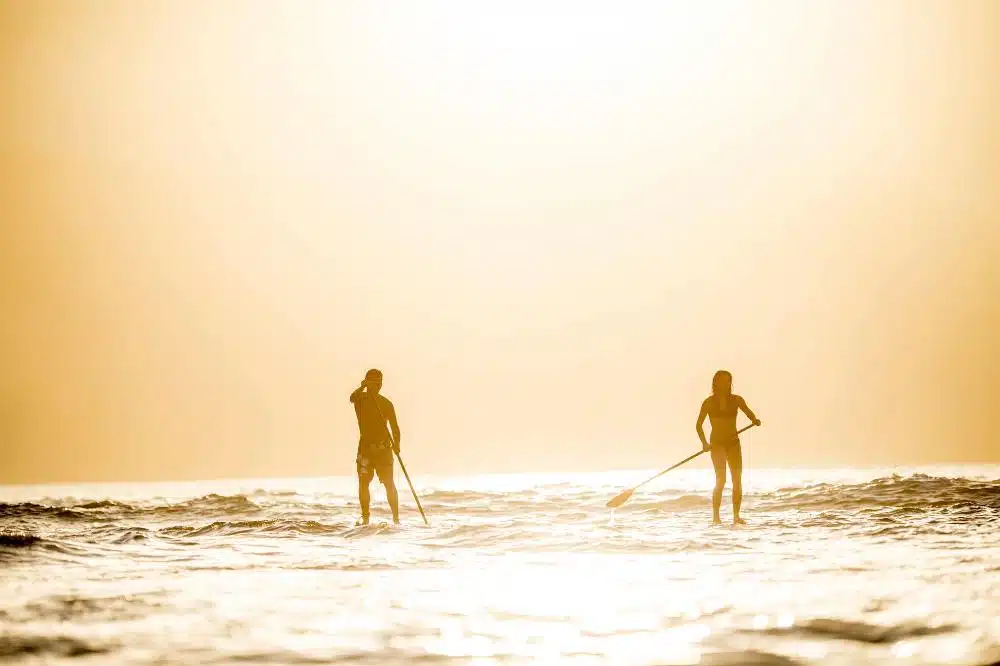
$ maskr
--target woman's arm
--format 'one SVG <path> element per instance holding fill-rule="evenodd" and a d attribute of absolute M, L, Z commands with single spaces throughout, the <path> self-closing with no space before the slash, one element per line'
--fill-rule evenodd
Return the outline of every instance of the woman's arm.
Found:
<path fill-rule="evenodd" d="M 753 423 L 756 426 L 760 426 L 761 424 L 760 420 L 758 419 L 742 397 L 740 397 L 738 405 L 739 407 Z"/>
<path fill-rule="evenodd" d="M 703 425 L 704 421 L 708 414 L 708 400 L 705 400 L 702 405 L 696 422 L 696 430 L 703 446 L 703 450 L 707 450 L 710 448 L 704 432 Z"/>

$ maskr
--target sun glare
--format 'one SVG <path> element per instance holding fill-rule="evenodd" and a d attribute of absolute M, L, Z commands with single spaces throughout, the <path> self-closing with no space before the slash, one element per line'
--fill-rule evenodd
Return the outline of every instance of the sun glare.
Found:
<path fill-rule="evenodd" d="M 77 3 L 56 13 L 25 5 L 10 12 L 23 34 L 12 42 L 12 89 L 25 96 L 11 116 L 12 158 L 8 219 L 24 218 L 7 244 L 18 282 L 40 268 L 34 257 L 54 257 L 43 277 L 7 291 L 15 342 L 8 349 L 9 394 L 25 397 L 25 442 L 88 441 L 106 453 L 52 473 L 55 478 L 116 466 L 110 478 L 301 474 L 306 467 L 351 474 L 350 461 L 314 443 L 351 440 L 350 411 L 329 408 L 346 375 L 371 364 L 393 369 L 388 385 L 423 443 L 412 451 L 417 468 L 447 472 L 563 470 L 570 450 L 580 470 L 647 466 L 666 438 L 689 445 L 691 415 L 712 369 L 739 366 L 740 385 L 764 410 L 782 404 L 788 415 L 769 428 L 768 458 L 813 463 L 852 441 L 849 456 L 913 455 L 912 437 L 945 442 L 949 409 L 921 409 L 936 424 L 911 425 L 906 415 L 946 383 L 928 379 L 943 373 L 954 387 L 988 386 L 989 372 L 948 371 L 986 353 L 988 342 L 951 344 L 950 330 L 993 330 L 972 321 L 989 313 L 971 302 L 990 281 L 990 194 L 992 96 L 981 83 L 992 64 L 986 24 L 974 7 L 929 6 L 920 12 L 860 2 L 710 2 L 235 2 L 215 5 L 112 3 L 101 13 Z M 40 447 L 21 447 L 25 478 L 48 463 Z M 808 374 L 824 392 L 807 400 L 790 388 Z M 128 451 L 135 440 L 159 446 L 159 460 Z M 547 400 L 531 400 L 522 384 L 529 375 Z M 918 345 L 892 344 L 920 329 L 929 331 Z M 464 453 L 469 431 L 483 438 L 481 451 Z M 986 442 L 967 436 L 978 457 L 990 456 Z M 881 395 L 899 395 L 899 409 L 881 409 Z M 967 415 L 985 413 L 956 398 L 956 409 Z M 916 376 L 903 395 L 892 378 Z M 608 442 L 630 442 L 621 455 L 609 453 Z M 659 413 L 655 429 L 633 414 Z M 460 384 L 466 389 L 446 402 L 438 396 Z M 832 446 L 797 447 L 803 436 Z M 628 376 L 634 396 L 614 384 Z"/>
<path fill-rule="evenodd" d="M 999 663 L 998 509 L 995 424 L 1000 395 L 1000 122 L 1000 0 L 145 0 L 0 1 L 0 374 L 0 568 L 0 648 L 3 656 L 92 662 L 589 664 L 830 663 Z"/>
<path fill-rule="evenodd" d="M 457 111 L 486 131 L 498 123 L 509 129 L 563 133 L 583 128 L 598 129 L 602 117 L 653 101 L 649 95 L 673 96 L 683 107 L 684 95 L 677 92 L 686 85 L 701 88 L 723 80 L 735 54 L 745 49 L 753 31 L 755 14 L 744 6 L 709 3 L 525 3 L 446 3 L 382 5 L 367 36 L 371 48 L 384 54 L 384 61 L 395 71 L 397 82 L 436 107 Z M 660 91 L 649 89 L 651 79 L 661 81 Z M 593 137 L 578 136 L 585 144 Z"/>

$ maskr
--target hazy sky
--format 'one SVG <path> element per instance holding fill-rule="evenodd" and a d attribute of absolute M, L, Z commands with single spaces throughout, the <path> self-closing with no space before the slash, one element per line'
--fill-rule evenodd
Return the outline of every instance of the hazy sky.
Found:
<path fill-rule="evenodd" d="M 384 391 L 396 404 L 410 473 L 661 467 L 697 449 L 694 421 L 715 369 L 726 368 L 766 426 L 745 439 L 750 465 L 838 465 L 1000 460 L 995 414 L 1000 396 L 1000 267 L 1000 3 L 984 0 L 867 0 L 644 3 L 216 1 L 0 1 L 0 482 L 167 479 L 352 473 L 357 434 L 348 395 L 371 365 L 386 371 Z"/>

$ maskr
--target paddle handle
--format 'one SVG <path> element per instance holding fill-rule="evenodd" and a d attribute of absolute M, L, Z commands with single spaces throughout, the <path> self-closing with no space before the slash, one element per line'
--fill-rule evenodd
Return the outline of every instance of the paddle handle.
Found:
<path fill-rule="evenodd" d="M 679 462 L 644 481 L 636 486 L 633 487 L 633 491 L 663 475 L 664 474 L 688 462 L 706 452 L 709 449 L 703 449 Z M 735 434 L 737 435 L 753 427 L 756 425 L 752 423 L 738 430 Z"/>

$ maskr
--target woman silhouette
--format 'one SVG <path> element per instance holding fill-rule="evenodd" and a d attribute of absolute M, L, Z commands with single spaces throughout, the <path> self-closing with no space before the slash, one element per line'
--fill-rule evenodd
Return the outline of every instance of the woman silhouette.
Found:
<path fill-rule="evenodd" d="M 732 393 L 732 374 L 725 370 L 718 370 L 712 379 L 712 395 L 704 400 L 696 423 L 696 429 L 704 449 L 710 451 L 716 477 L 716 481 L 713 493 L 713 524 L 721 524 L 720 513 L 722 495 L 726 480 L 726 466 L 728 462 L 733 484 L 732 500 L 734 524 L 746 524 L 740 516 L 740 509 L 742 497 L 742 453 L 736 426 L 737 410 L 742 410 L 755 426 L 759 426 L 761 422 L 750 409 L 742 397 Z M 702 426 L 707 415 L 711 423 L 710 444 L 706 437 Z"/>

